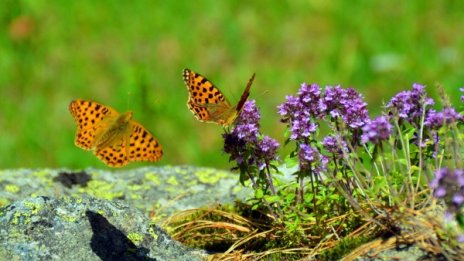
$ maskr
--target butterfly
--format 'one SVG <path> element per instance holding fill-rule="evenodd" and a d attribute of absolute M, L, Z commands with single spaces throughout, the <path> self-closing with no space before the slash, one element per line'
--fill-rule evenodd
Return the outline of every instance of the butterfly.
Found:
<path fill-rule="evenodd" d="M 70 113 L 74 118 L 78 128 L 75 140 L 75 145 L 85 150 L 92 150 L 97 157 L 107 165 L 113 167 L 122 167 L 133 161 L 148 161 L 155 162 L 161 159 L 163 152 L 162 148 L 158 141 L 153 137 L 151 133 L 140 124 L 132 119 L 132 112 L 128 112 L 121 114 L 109 107 L 92 101 L 78 99 L 71 102 L 69 106 Z"/>
<path fill-rule="evenodd" d="M 184 69 L 183 74 L 184 81 L 189 92 L 189 97 L 187 103 L 188 108 L 198 120 L 205 122 L 212 122 L 224 126 L 228 126 L 232 124 L 239 115 L 246 101 L 250 94 L 250 88 L 254 80 L 255 74 L 252 75 L 239 101 L 236 106 L 232 106 L 228 100 L 224 96 L 222 92 L 211 82 L 203 76 L 188 69 Z"/>

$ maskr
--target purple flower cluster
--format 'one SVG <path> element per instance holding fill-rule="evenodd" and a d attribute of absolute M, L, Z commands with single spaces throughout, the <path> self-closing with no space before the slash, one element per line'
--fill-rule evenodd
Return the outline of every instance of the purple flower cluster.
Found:
<path fill-rule="evenodd" d="M 444 199 L 448 207 L 448 211 L 453 212 L 453 213 L 464 207 L 464 171 L 461 169 L 452 170 L 447 168 L 443 168 L 436 171 L 435 175 L 435 179 L 430 183 L 430 187 L 434 190 L 434 196 L 440 199 Z"/>
<path fill-rule="evenodd" d="M 328 86 L 325 90 L 325 94 L 323 98 L 326 106 L 326 110 L 333 118 L 337 118 L 341 117 L 343 121 L 348 126 L 353 129 L 357 129 L 362 127 L 368 119 L 367 103 L 364 100 L 363 96 L 355 90 L 351 88 L 344 89 L 339 86 L 333 87 Z"/>
<path fill-rule="evenodd" d="M 350 129 L 357 129 L 363 126 L 368 118 L 368 112 L 366 108 L 367 105 L 360 94 L 351 88 L 344 89 L 339 86 L 333 87 L 329 86 L 325 88 L 325 92 L 321 95 L 321 88 L 315 84 L 309 85 L 303 82 L 297 96 L 286 96 L 286 102 L 278 106 L 278 111 L 282 117 L 282 122 L 289 123 L 291 132 L 290 138 L 294 140 L 306 140 L 310 135 L 316 131 L 318 126 L 315 120 L 325 118 L 328 114 L 333 118 L 340 118 Z"/>
<path fill-rule="evenodd" d="M 419 120 L 423 113 L 423 107 L 433 105 L 434 103 L 433 99 L 427 97 L 425 90 L 425 86 L 415 83 L 414 83 L 411 91 L 403 91 L 394 96 L 387 104 L 386 108 L 395 110 L 400 118 L 405 119 L 411 123 L 415 122 L 418 118 Z"/>
<path fill-rule="evenodd" d="M 436 130 L 440 128 L 444 125 L 448 125 L 454 122 L 459 121 L 463 121 L 464 119 L 463 115 L 455 111 L 456 110 L 452 107 L 446 107 L 440 112 L 436 112 L 436 111 L 432 109 L 428 111 L 424 124 L 428 127 L 429 127 Z"/>
<path fill-rule="evenodd" d="M 236 161 L 238 165 L 241 165 L 244 161 L 244 156 L 246 155 L 247 149 L 247 142 L 243 139 L 239 138 L 237 134 L 233 132 L 229 133 L 227 133 L 227 132 L 223 134 L 224 142 L 224 152 L 225 152 L 230 155 L 230 161 L 234 160 L 235 161 Z"/>
<path fill-rule="evenodd" d="M 277 159 L 277 150 L 280 145 L 276 140 L 269 137 L 269 136 L 265 136 L 259 141 L 258 141 L 255 152 L 256 153 L 255 158 L 257 164 L 260 170 L 264 169 L 265 166 L 271 161 Z"/>
<path fill-rule="evenodd" d="M 261 171 L 270 161 L 277 159 L 277 150 L 280 145 L 277 141 L 267 136 L 260 138 L 259 127 L 260 114 L 257 108 L 254 100 L 248 100 L 245 104 L 235 126 L 230 133 L 223 133 L 224 143 L 224 151 L 230 155 L 230 160 L 235 160 L 239 166 L 243 164 L 256 164 Z"/>
<path fill-rule="evenodd" d="M 370 121 L 362 127 L 363 133 L 361 137 L 361 139 L 362 143 L 373 142 L 371 143 L 378 144 L 384 140 L 386 140 L 390 137 L 392 130 L 393 127 L 389 122 L 386 116 L 380 116 L 371 121 Z"/>
<path fill-rule="evenodd" d="M 326 166 L 328 162 L 328 158 L 320 153 L 317 148 L 311 146 L 307 144 L 301 144 L 300 149 L 298 153 L 299 163 L 300 170 L 310 170 L 314 172 L 315 173 L 319 173 L 322 171 L 326 170 Z"/>
<path fill-rule="evenodd" d="M 255 100 L 249 100 L 247 101 L 246 101 L 239 116 L 238 115 L 240 124 L 253 124 L 258 126 L 259 128 L 259 121 L 261 118 L 261 116 L 255 103 Z"/>
<path fill-rule="evenodd" d="M 348 152 L 348 148 L 346 143 L 339 135 L 333 136 L 334 135 L 329 135 L 324 138 L 322 144 L 325 149 L 327 151 L 335 156 L 339 157 L 343 156 L 343 151 Z"/>
<path fill-rule="evenodd" d="M 311 119 L 314 117 L 322 117 L 325 106 L 321 98 L 321 91 L 319 86 L 315 84 L 309 85 L 303 82 L 297 96 L 286 96 L 286 102 L 277 107 L 280 115 L 283 116 L 282 121 L 290 124 L 291 134 L 290 138 L 294 140 L 306 140 L 313 133 L 317 130 L 317 124 Z"/>
<path fill-rule="evenodd" d="M 312 139 L 311 135 L 317 131 L 318 127 L 317 120 L 324 119 L 327 117 L 334 119 L 338 122 L 342 121 L 349 129 L 354 130 L 361 128 L 369 118 L 368 117 L 367 105 L 360 94 L 351 88 L 344 89 L 339 86 L 333 87 L 329 86 L 322 92 L 320 87 L 316 84 L 309 85 L 304 82 L 300 88 L 297 96 L 286 96 L 286 102 L 278 106 L 278 112 L 283 117 L 281 121 L 288 124 L 291 132 L 290 139 L 296 141 L 299 149 L 298 154 L 300 162 L 300 169 L 310 169 L 313 171 L 318 172 L 324 169 L 327 162 L 327 158 L 321 154 L 317 148 L 309 145 Z M 333 137 L 327 137 L 323 144 L 329 152 L 342 155 L 341 147 L 347 148 L 343 140 L 338 141 Z"/>

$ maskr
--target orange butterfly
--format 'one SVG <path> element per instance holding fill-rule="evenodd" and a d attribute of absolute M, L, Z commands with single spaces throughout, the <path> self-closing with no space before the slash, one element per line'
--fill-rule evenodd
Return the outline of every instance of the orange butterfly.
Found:
<path fill-rule="evenodd" d="M 158 142 L 141 124 L 132 119 L 132 112 L 127 112 L 121 115 L 115 110 L 107 106 L 91 101 L 82 100 L 78 99 L 70 102 L 69 109 L 77 124 L 78 129 L 75 139 L 75 145 L 85 150 L 93 150 L 94 154 L 106 164 L 112 167 L 122 167 L 133 161 L 148 161 L 155 162 L 161 159 L 163 153 L 161 145 Z"/>
<path fill-rule="evenodd" d="M 239 101 L 236 106 L 232 106 L 228 100 L 224 96 L 222 92 L 211 82 L 201 75 L 192 71 L 189 69 L 184 69 L 183 74 L 184 81 L 189 92 L 189 96 L 187 106 L 197 119 L 204 122 L 212 122 L 224 126 L 228 126 L 232 124 L 239 115 L 246 101 L 250 94 L 250 88 L 254 80 L 255 74 L 252 75 Z"/>

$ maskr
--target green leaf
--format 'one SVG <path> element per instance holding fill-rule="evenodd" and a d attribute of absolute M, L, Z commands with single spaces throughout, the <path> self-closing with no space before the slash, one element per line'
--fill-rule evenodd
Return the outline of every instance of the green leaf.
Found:
<path fill-rule="evenodd" d="M 264 193 L 262 189 L 256 189 L 255 194 L 255 198 L 260 199 L 263 197 Z"/>
<path fill-rule="evenodd" d="M 293 202 L 296 197 L 297 196 L 293 193 L 289 193 L 285 196 L 286 202 Z"/>
<path fill-rule="evenodd" d="M 411 171 L 412 173 L 420 170 L 420 168 L 418 166 L 414 165 L 411 166 Z"/>
<path fill-rule="evenodd" d="M 280 197 L 276 195 L 272 196 L 267 195 L 265 196 L 264 197 L 264 198 L 267 202 L 272 203 L 274 203 L 280 201 Z"/>
<path fill-rule="evenodd" d="M 311 193 L 306 193 L 304 196 L 304 202 L 307 203 L 311 203 L 314 197 L 315 196 Z"/>
<path fill-rule="evenodd" d="M 403 131 L 403 136 L 408 140 L 412 137 L 414 136 L 417 131 L 416 128 L 412 127 L 410 128 L 409 128 Z"/>
<path fill-rule="evenodd" d="M 462 229 L 464 229 L 464 215 L 460 213 L 458 213 L 456 217 L 457 222 Z"/>
<path fill-rule="evenodd" d="M 285 157 L 284 163 L 285 163 L 287 168 L 291 168 L 298 165 L 299 163 L 297 157 L 294 157 L 286 156 L 286 159 Z"/>
<path fill-rule="evenodd" d="M 402 159 L 397 159 L 398 163 L 403 164 L 401 165 L 407 166 L 408 165 L 408 161 L 406 159 L 400 158 Z"/>

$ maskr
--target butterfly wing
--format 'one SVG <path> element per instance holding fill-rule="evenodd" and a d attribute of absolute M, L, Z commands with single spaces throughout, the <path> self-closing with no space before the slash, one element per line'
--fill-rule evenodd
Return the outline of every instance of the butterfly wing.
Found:
<path fill-rule="evenodd" d="M 131 129 L 131 133 L 129 139 L 129 146 L 128 151 L 129 161 L 146 161 L 155 162 L 160 160 L 163 155 L 163 151 L 161 146 L 159 143 L 148 130 L 147 130 L 139 123 L 135 121 L 130 122 Z"/>
<path fill-rule="evenodd" d="M 95 150 L 95 155 L 107 165 L 111 167 L 121 167 L 126 165 L 130 162 L 128 158 L 127 148 L 128 148 L 127 144 L 127 140 L 123 138 L 116 139 L 109 145 L 104 147 L 100 147 Z"/>
<path fill-rule="evenodd" d="M 231 125 L 240 114 L 242 110 L 244 105 L 248 98 L 250 94 L 250 89 L 255 77 L 255 74 L 253 74 L 251 78 L 250 78 L 244 91 L 242 94 L 240 99 L 236 106 L 234 107 L 232 112 L 225 121 L 223 125 L 227 126 Z"/>
<path fill-rule="evenodd" d="M 92 149 L 95 145 L 96 136 L 97 138 L 101 131 L 105 129 L 105 126 L 101 126 L 109 123 L 104 119 L 115 118 L 119 117 L 119 113 L 115 110 L 107 106 L 91 101 L 83 100 L 79 99 L 71 102 L 69 106 L 70 113 L 71 113 L 76 123 L 78 128 L 77 133 L 75 139 L 75 145 L 82 148 L 86 150 Z"/>
<path fill-rule="evenodd" d="M 232 106 L 217 87 L 203 76 L 188 69 L 185 69 L 183 74 L 185 83 L 189 92 L 189 98 L 187 104 L 188 107 L 198 120 L 206 122 L 213 122 L 225 126 L 231 125 L 235 120 L 241 111 L 250 94 L 250 89 L 254 79 L 255 74 L 252 75 L 237 105 L 233 107 Z"/>
<path fill-rule="evenodd" d="M 222 124 L 227 117 L 232 107 L 219 89 L 211 82 L 201 75 L 185 68 L 183 74 L 185 83 L 189 92 L 189 96 L 187 104 L 188 108 L 198 120 L 206 122 L 212 122 Z"/>
<path fill-rule="evenodd" d="M 155 162 L 160 160 L 163 154 L 162 148 L 158 141 L 138 122 L 131 120 L 129 123 L 129 128 L 127 133 L 122 133 L 109 144 L 107 146 L 99 148 L 95 151 L 96 156 L 107 165 L 113 167 L 122 167 L 133 161 L 146 161 Z"/>

